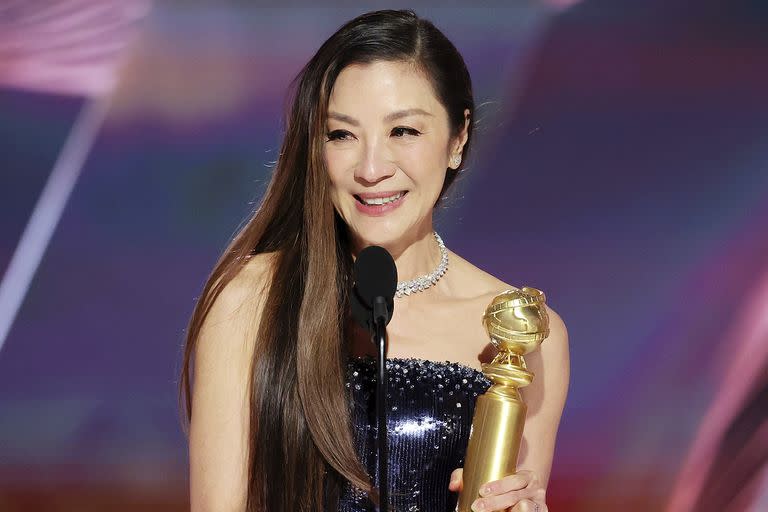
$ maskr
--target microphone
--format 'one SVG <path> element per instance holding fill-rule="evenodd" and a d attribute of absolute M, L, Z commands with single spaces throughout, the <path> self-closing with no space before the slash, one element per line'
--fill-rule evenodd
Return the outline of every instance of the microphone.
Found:
<path fill-rule="evenodd" d="M 376 408 L 377 424 L 377 443 L 379 478 L 379 512 L 389 512 L 388 467 L 387 418 L 386 408 L 387 404 L 386 392 L 387 386 L 386 357 L 387 336 L 386 327 L 392 316 L 394 308 L 394 297 L 397 286 L 397 271 L 393 258 L 387 250 L 379 246 L 369 246 L 362 250 L 356 258 L 354 266 L 354 285 L 350 300 L 351 310 L 356 321 L 371 333 L 371 340 L 377 348 L 378 355 L 377 362 Z"/>
<path fill-rule="evenodd" d="M 394 297 L 397 286 L 397 270 L 393 258 L 387 250 L 379 246 L 369 246 L 362 250 L 357 257 L 354 264 L 354 285 L 350 303 L 352 313 L 357 322 L 366 329 L 373 331 L 378 321 L 383 321 L 383 325 L 387 325 L 391 319 L 394 308 Z"/>

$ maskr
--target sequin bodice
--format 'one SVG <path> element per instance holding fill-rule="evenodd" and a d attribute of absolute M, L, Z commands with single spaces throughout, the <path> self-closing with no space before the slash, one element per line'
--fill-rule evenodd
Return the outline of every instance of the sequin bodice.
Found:
<path fill-rule="evenodd" d="M 387 413 L 389 460 L 388 474 L 391 512 L 454 512 L 458 495 L 448 489 L 451 472 L 463 464 L 477 395 L 486 391 L 491 384 L 480 371 L 458 363 L 440 362 L 409 358 L 389 358 L 386 363 L 388 378 L 388 408 Z M 353 402 L 352 417 L 358 455 L 377 487 L 379 483 L 376 441 L 377 426 L 375 402 L 376 390 L 376 360 L 370 357 L 349 359 L 346 386 L 350 389 Z M 365 494 L 346 484 L 338 508 L 339 512 L 375 511 L 374 507 Z"/>

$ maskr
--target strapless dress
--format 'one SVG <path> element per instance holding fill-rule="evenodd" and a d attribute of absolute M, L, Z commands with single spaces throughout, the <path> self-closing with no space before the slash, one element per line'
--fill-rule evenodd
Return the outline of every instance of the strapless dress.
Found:
<path fill-rule="evenodd" d="M 477 396 L 488 389 L 491 383 L 480 371 L 459 363 L 443 362 L 411 358 L 391 358 L 386 361 L 388 380 L 388 407 L 387 414 L 389 461 L 388 472 L 390 512 L 454 512 L 459 495 L 447 489 L 452 471 L 463 466 Z M 347 366 L 346 383 L 352 398 L 351 415 L 357 452 L 377 488 L 379 481 L 376 440 L 377 428 L 375 401 L 376 391 L 376 359 L 372 357 L 349 358 Z M 366 495 L 347 482 L 343 487 L 338 506 L 338 512 L 375 512 L 375 508 Z"/>

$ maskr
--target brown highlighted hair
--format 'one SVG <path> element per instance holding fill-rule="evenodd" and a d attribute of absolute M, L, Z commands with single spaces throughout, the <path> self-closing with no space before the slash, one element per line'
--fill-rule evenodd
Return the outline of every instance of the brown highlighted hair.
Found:
<path fill-rule="evenodd" d="M 342 26 L 320 48 L 292 82 L 286 130 L 277 164 L 260 207 L 232 240 L 209 275 L 188 325 L 180 384 L 180 399 L 188 423 L 192 412 L 191 393 L 195 344 L 204 320 L 219 293 L 243 267 L 251 255 L 275 251 L 274 268 L 258 331 L 250 379 L 250 417 L 247 511 L 334 511 L 345 480 L 367 493 L 375 504 L 379 497 L 356 454 L 349 413 L 349 397 L 343 381 L 347 352 L 344 336 L 353 261 L 346 225 L 334 210 L 322 154 L 329 97 L 337 76 L 346 65 L 384 60 L 411 62 L 430 82 L 437 97 L 448 113 L 451 137 L 457 136 L 465 124 L 464 110 L 475 113 L 470 76 L 458 50 L 433 24 L 409 10 L 382 10 L 361 15 Z M 439 203 L 459 171 L 448 168 Z M 471 121 L 463 151 L 463 163 L 469 153 L 473 130 Z"/>

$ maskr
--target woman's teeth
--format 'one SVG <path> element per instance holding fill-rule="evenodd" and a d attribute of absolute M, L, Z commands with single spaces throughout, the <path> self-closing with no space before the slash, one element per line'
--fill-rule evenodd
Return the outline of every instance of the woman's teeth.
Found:
<path fill-rule="evenodd" d="M 368 199 L 360 198 L 361 202 L 367 205 L 380 205 L 389 203 L 397 200 L 404 195 L 404 192 L 401 192 L 394 195 L 387 197 L 374 198 Z"/>

